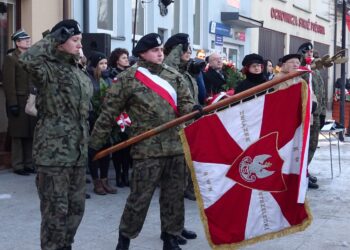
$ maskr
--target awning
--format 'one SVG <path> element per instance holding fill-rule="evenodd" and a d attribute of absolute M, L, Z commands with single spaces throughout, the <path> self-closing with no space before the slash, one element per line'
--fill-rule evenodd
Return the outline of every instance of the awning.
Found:
<path fill-rule="evenodd" d="M 235 26 L 246 28 L 250 28 L 263 27 L 263 21 L 259 21 L 251 18 L 240 15 L 239 12 L 221 12 L 221 21 L 228 24 Z"/>

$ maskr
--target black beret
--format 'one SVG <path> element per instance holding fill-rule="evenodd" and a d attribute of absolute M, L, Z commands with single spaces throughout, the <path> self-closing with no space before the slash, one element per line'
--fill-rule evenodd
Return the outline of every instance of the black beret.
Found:
<path fill-rule="evenodd" d="M 99 62 L 100 61 L 107 58 L 105 54 L 97 51 L 93 51 L 91 54 L 89 60 L 90 58 L 90 65 L 94 67 L 98 67 L 97 66 Z"/>
<path fill-rule="evenodd" d="M 188 45 L 189 45 L 190 42 L 189 35 L 184 33 L 179 33 L 172 36 L 168 39 L 164 45 L 164 49 L 170 49 L 179 44 Z M 185 47 L 188 48 L 188 46 Z"/>
<path fill-rule="evenodd" d="M 160 46 L 162 44 L 162 40 L 159 34 L 155 33 L 149 33 L 141 38 L 138 42 L 134 49 L 132 50 L 132 54 L 137 57 L 138 57 L 140 53 L 145 52 L 150 49 Z"/>
<path fill-rule="evenodd" d="M 286 55 L 281 58 L 281 62 L 284 63 L 290 59 L 295 58 L 299 59 L 300 62 L 301 58 L 301 55 L 299 54 L 290 54 Z"/>
<path fill-rule="evenodd" d="M 313 49 L 313 46 L 311 42 L 306 42 L 301 45 L 300 46 L 298 49 L 297 53 L 301 54 L 305 54 L 307 50 L 308 51 Z"/>
<path fill-rule="evenodd" d="M 51 29 L 51 33 L 52 33 L 62 27 L 64 27 L 68 29 L 73 29 L 73 34 L 76 35 L 83 33 L 81 31 L 81 29 L 79 24 L 76 20 L 70 19 L 65 19 L 67 20 L 63 20 L 58 23 Z"/>
<path fill-rule="evenodd" d="M 31 37 L 22 29 L 17 31 L 11 36 L 11 38 L 14 42 L 15 41 L 19 39 L 26 39 Z"/>
<path fill-rule="evenodd" d="M 264 62 L 263 57 L 257 54 L 253 53 L 251 54 L 249 54 L 245 56 L 242 62 L 243 67 L 244 66 L 248 66 L 254 63 L 256 63 L 263 64 Z"/>

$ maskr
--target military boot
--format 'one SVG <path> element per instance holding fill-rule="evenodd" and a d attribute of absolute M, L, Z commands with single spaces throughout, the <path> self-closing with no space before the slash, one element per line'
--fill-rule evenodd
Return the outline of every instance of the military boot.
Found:
<path fill-rule="evenodd" d="M 169 233 L 164 232 L 164 233 L 163 250 L 181 250 L 178 243 L 177 238 L 175 235 L 167 234 Z"/>
<path fill-rule="evenodd" d="M 97 180 L 93 180 L 94 190 L 93 188 L 94 193 L 95 193 L 99 195 L 105 195 L 107 194 L 104 188 L 100 179 L 95 179 Z"/>
<path fill-rule="evenodd" d="M 101 179 L 101 182 L 103 187 L 105 191 L 106 192 L 110 194 L 115 194 L 117 193 L 117 189 L 111 187 L 108 183 L 108 182 L 107 178 L 103 178 L 105 179 Z"/>
<path fill-rule="evenodd" d="M 125 236 L 124 236 L 119 232 L 118 244 L 117 245 L 116 250 L 128 250 L 129 248 L 130 243 L 130 239 Z"/>

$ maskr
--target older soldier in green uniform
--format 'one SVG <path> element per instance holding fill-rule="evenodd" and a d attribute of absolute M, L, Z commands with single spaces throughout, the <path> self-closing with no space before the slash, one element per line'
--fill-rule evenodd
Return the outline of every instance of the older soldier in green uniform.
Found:
<path fill-rule="evenodd" d="M 308 155 L 308 165 L 311 161 L 317 148 L 320 129 L 321 129 L 321 125 L 320 121 L 325 119 L 326 111 L 326 102 L 325 85 L 319 70 L 315 68 L 312 73 L 312 88 L 315 95 L 317 99 L 317 107 L 313 113 L 313 122 L 310 128 L 309 150 Z M 301 45 L 298 50 L 298 53 L 302 55 L 303 59 L 302 65 L 305 65 L 305 59 L 309 58 L 313 59 L 313 46 L 311 42 L 306 42 Z M 309 188 L 317 189 L 319 187 L 317 183 L 317 178 L 309 174 Z M 309 78 L 309 74 L 306 74 L 302 77 L 308 82 Z"/>
<path fill-rule="evenodd" d="M 25 53 L 20 58 L 20 62 L 33 77 L 38 88 L 37 102 L 38 120 L 35 130 L 33 148 L 33 157 L 38 172 L 36 182 L 39 196 L 42 219 L 41 224 L 41 246 L 43 250 L 71 249 L 75 234 L 83 216 L 85 205 L 85 172 L 87 161 L 88 135 L 88 120 L 89 102 L 92 95 L 92 90 L 89 79 L 83 71 L 78 67 L 79 51 L 82 47 L 81 42 L 82 37 L 79 25 L 75 20 L 63 20 L 54 26 L 49 34 L 35 44 Z"/>
<path fill-rule="evenodd" d="M 11 137 L 11 160 L 14 173 L 21 175 L 28 175 L 35 172 L 32 163 L 32 149 L 33 135 L 36 118 L 30 116 L 25 113 L 25 106 L 30 92 L 33 88 L 29 75 L 18 63 L 19 56 L 31 46 L 31 37 L 23 30 L 18 30 L 12 35 L 11 39 L 15 42 L 16 48 L 5 57 L 3 67 L 3 82 L 6 99 L 6 103 L 8 119 L 8 132 Z"/>
<path fill-rule="evenodd" d="M 118 75 L 118 82 L 112 86 L 108 93 L 100 115 L 91 134 L 90 147 L 96 150 L 100 149 L 106 141 L 111 131 L 114 120 L 122 111 L 126 111 L 133 122 L 130 133 L 131 137 L 139 134 L 169 121 L 192 110 L 194 103 L 188 88 L 185 84 L 181 75 L 174 69 L 162 63 L 164 58 L 161 39 L 158 34 L 150 33 L 140 39 L 133 51 L 134 55 L 140 57 L 139 61 L 133 66 Z M 180 128 L 176 127 L 138 143 L 132 146 L 131 153 L 133 160 L 133 170 L 131 184 L 131 190 L 120 223 L 118 244 L 116 249 L 121 250 L 129 249 L 130 239 L 137 237 L 141 230 L 154 192 L 158 184 L 160 185 L 160 205 L 161 229 L 164 234 L 164 242 L 163 249 L 176 250 L 181 249 L 175 236 L 180 234 L 184 225 L 184 199 L 183 195 L 184 181 L 184 157 L 178 133 Z"/>

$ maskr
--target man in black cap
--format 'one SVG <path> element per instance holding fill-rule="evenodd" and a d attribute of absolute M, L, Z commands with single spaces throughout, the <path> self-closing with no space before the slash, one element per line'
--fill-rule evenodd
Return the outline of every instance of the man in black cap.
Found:
<path fill-rule="evenodd" d="M 35 91 L 29 75 L 18 63 L 19 56 L 31 46 L 31 37 L 22 29 L 15 32 L 11 37 L 11 38 L 15 44 L 15 49 L 13 50 L 5 57 L 3 67 L 3 82 L 6 99 L 6 103 L 8 120 L 8 132 L 11 138 L 11 161 L 14 172 L 19 175 L 28 175 L 35 172 L 32 161 L 32 147 L 34 128 L 36 120 L 35 117 L 28 116 L 25 112 L 25 108 L 28 96 L 31 92 L 34 93 Z"/>
<path fill-rule="evenodd" d="M 110 134 L 114 120 L 122 111 L 126 111 L 133 122 L 130 133 L 131 137 L 142 133 L 176 118 L 191 111 L 195 104 L 188 88 L 183 81 L 182 77 L 175 69 L 163 64 L 164 55 L 161 37 L 155 33 L 150 33 L 141 38 L 132 52 L 134 56 L 140 57 L 138 63 L 118 75 L 118 82 L 112 86 L 106 97 L 101 113 L 95 124 L 90 140 L 90 149 L 99 150 L 104 145 Z M 141 230 L 154 192 L 157 186 L 160 185 L 160 207 L 161 229 L 164 234 L 163 250 L 177 250 L 181 249 L 178 244 L 176 235 L 180 235 L 184 227 L 184 160 L 183 151 L 178 133 L 180 127 L 174 127 L 167 130 L 157 135 L 133 145 L 131 149 L 131 154 L 133 161 L 133 174 L 130 183 L 131 188 L 119 226 L 119 236 L 117 250 L 129 250 L 130 239 L 137 237 Z"/>
<path fill-rule="evenodd" d="M 300 66 L 300 62 L 301 56 L 300 54 L 289 54 L 284 56 L 280 59 L 282 64 L 281 69 L 281 71 L 275 76 L 277 77 L 281 77 L 291 72 L 293 72 L 297 70 Z M 298 79 L 296 82 L 296 79 L 290 79 L 288 80 L 283 82 L 274 87 L 275 90 L 278 90 L 286 88 L 299 81 Z"/>
<path fill-rule="evenodd" d="M 312 76 L 312 88 L 313 92 L 317 99 L 317 106 L 313 113 L 313 117 L 312 124 L 310 128 L 309 150 L 308 157 L 308 164 L 310 164 L 318 145 L 318 139 L 320 130 L 324 124 L 326 113 L 326 94 L 325 85 L 322 77 L 318 69 L 314 69 Z M 298 52 L 302 57 L 301 65 L 311 64 L 314 58 L 313 55 L 314 48 L 311 42 L 306 42 L 299 47 Z M 317 189 L 319 187 L 317 183 L 317 177 L 313 176 L 308 173 L 309 181 L 309 188 Z M 302 77 L 308 82 L 309 78 L 309 74 L 306 74 Z"/>
<path fill-rule="evenodd" d="M 71 19 L 58 22 L 46 36 L 21 55 L 19 62 L 31 75 L 38 90 L 37 100 L 38 120 L 35 129 L 33 145 L 33 159 L 37 169 L 36 184 L 40 200 L 41 218 L 41 249 L 46 250 L 58 249 L 63 250 L 71 250 L 76 232 L 84 214 L 85 204 L 86 169 L 88 148 L 88 138 L 89 128 L 87 122 L 92 89 L 90 80 L 78 65 L 80 54 L 82 47 L 81 41 L 82 37 L 79 25 L 76 21 Z"/>

